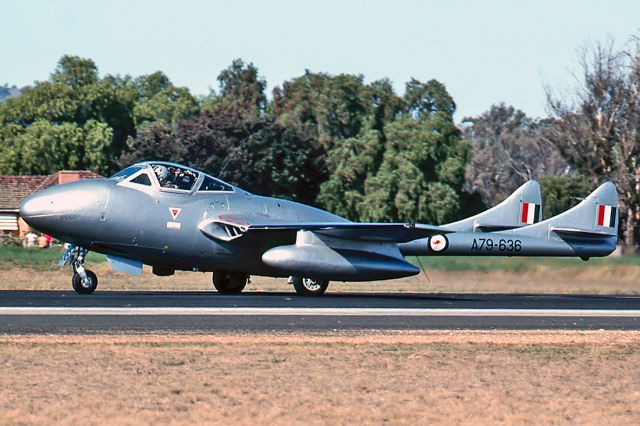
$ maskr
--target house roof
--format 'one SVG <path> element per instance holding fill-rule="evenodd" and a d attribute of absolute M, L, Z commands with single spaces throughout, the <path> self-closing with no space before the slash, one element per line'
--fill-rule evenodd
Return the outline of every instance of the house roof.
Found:
<path fill-rule="evenodd" d="M 83 179 L 101 178 L 102 176 L 90 171 L 82 170 L 80 171 L 61 171 L 50 175 L 28 176 L 0 175 L 0 210 L 13 210 L 17 211 L 22 200 L 32 193 L 58 184 Z"/>

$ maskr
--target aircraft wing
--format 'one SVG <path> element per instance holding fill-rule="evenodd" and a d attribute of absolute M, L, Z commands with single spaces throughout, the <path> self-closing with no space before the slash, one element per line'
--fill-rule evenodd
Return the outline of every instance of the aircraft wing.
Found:
<path fill-rule="evenodd" d="M 259 241 L 270 240 L 275 242 L 274 246 L 266 248 L 262 256 L 263 262 L 283 276 L 312 276 L 318 278 L 330 277 L 339 280 L 365 281 L 375 279 L 397 278 L 416 274 L 420 271 L 404 259 L 397 244 L 453 231 L 435 226 L 407 223 L 359 223 L 346 221 L 334 222 L 314 222 L 278 221 L 266 216 L 256 215 L 238 215 L 224 214 L 202 221 L 199 226 L 200 231 L 210 238 L 230 242 L 234 240 L 251 242 L 256 240 L 249 237 L 253 234 L 259 237 Z M 288 239 L 282 240 L 283 233 L 288 235 Z M 297 240 L 297 244 L 290 244 L 293 239 Z M 309 231 L 302 235 L 297 231 Z M 246 234 L 247 240 L 242 239 Z"/>
<path fill-rule="evenodd" d="M 443 234 L 453 232 L 449 230 L 436 226 L 408 223 L 375 223 L 339 222 L 296 222 L 274 221 L 257 216 L 227 215 L 222 215 L 205 221 L 199 225 L 201 232 L 213 238 L 229 241 L 240 237 L 246 233 L 277 231 L 296 231 L 303 230 L 312 231 L 318 234 L 348 240 L 379 242 L 392 242 L 401 243 L 438 234 Z"/>
<path fill-rule="evenodd" d="M 251 225 L 247 231 L 278 229 L 304 230 L 313 231 L 319 234 L 343 239 L 378 242 L 405 242 L 434 235 L 452 232 L 446 229 L 435 226 L 427 225 L 419 225 L 411 223 L 366 223 L 346 222 L 326 223 L 319 222 L 315 223 L 301 223 L 279 224 Z"/>

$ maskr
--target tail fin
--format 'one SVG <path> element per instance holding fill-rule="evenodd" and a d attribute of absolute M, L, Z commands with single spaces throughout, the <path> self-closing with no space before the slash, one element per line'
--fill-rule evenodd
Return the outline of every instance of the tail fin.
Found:
<path fill-rule="evenodd" d="M 471 217 L 452 223 L 441 226 L 457 232 L 487 232 L 505 230 L 516 228 L 536 223 L 542 221 L 542 205 L 540 189 L 538 182 L 534 180 L 530 180 L 521 186 L 506 199 L 499 204 L 488 210 Z"/>
<path fill-rule="evenodd" d="M 605 182 L 585 198 L 582 202 L 565 212 L 537 224 L 512 231 L 515 234 L 533 236 L 547 236 L 550 232 L 554 232 L 564 239 L 595 239 L 606 237 L 617 236 L 618 224 L 618 200 L 616 186 L 611 182 Z"/>

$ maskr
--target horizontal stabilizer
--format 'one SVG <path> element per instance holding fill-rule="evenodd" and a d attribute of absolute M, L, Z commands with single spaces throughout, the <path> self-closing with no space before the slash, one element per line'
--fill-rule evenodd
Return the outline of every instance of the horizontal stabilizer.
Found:
<path fill-rule="evenodd" d="M 596 239 L 606 237 L 611 237 L 610 233 L 602 231 L 586 231 L 581 229 L 556 227 L 552 226 L 550 229 L 551 231 L 559 234 L 568 238 L 577 238 Z"/>

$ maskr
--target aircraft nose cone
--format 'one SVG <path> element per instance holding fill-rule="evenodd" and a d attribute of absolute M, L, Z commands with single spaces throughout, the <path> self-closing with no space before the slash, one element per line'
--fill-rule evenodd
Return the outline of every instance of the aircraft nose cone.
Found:
<path fill-rule="evenodd" d="M 80 181 L 51 187 L 27 197 L 20 205 L 20 215 L 32 228 L 54 235 L 69 235 L 69 230 L 85 221 L 95 219 L 107 199 L 107 190 L 98 182 Z"/>
<path fill-rule="evenodd" d="M 20 209 L 19 209 L 21 217 L 30 224 L 30 219 L 50 213 L 51 213 L 53 205 L 53 200 L 46 194 L 36 193 L 29 196 L 21 202 Z"/>

